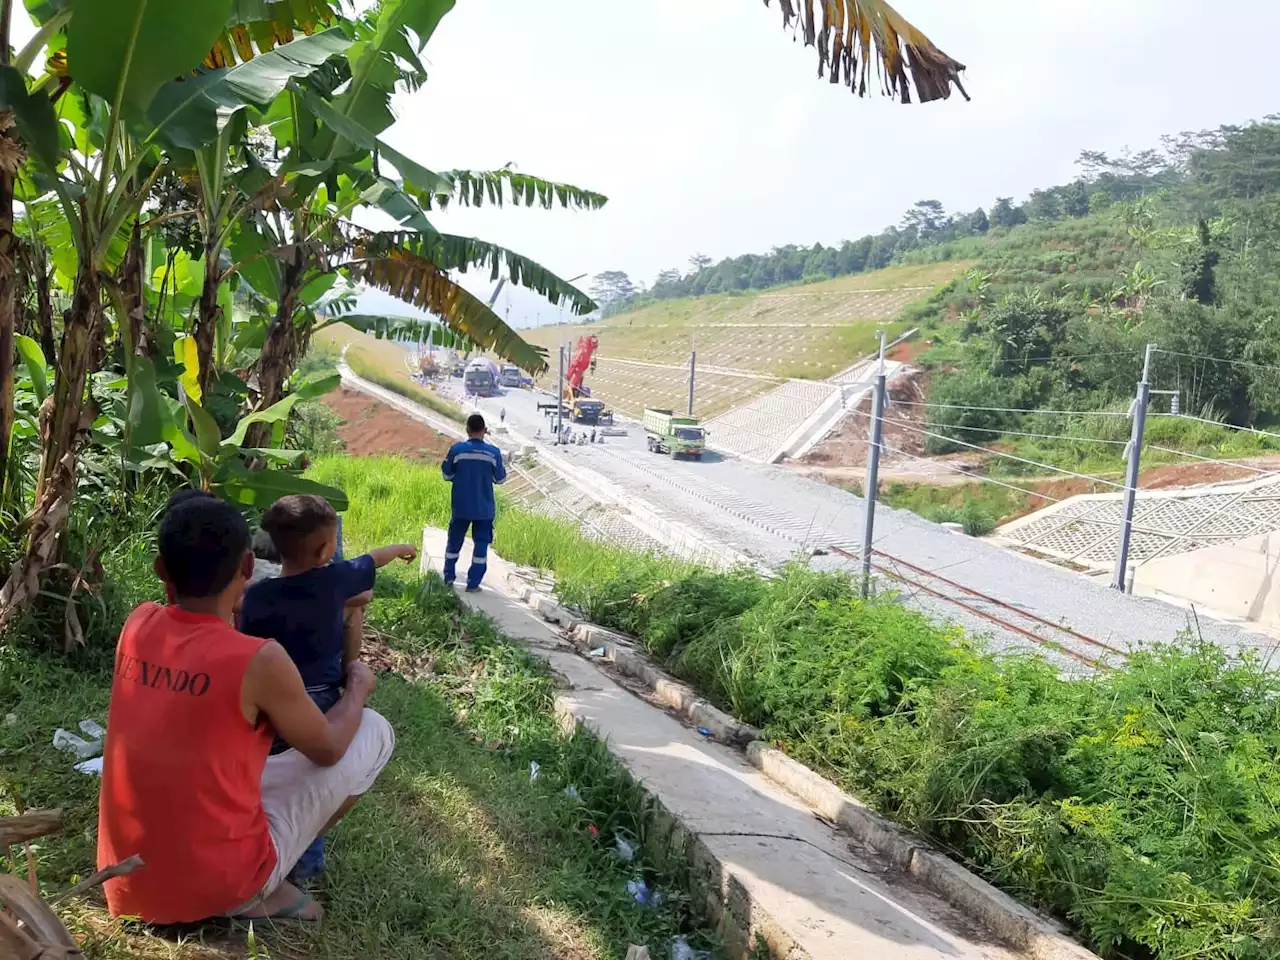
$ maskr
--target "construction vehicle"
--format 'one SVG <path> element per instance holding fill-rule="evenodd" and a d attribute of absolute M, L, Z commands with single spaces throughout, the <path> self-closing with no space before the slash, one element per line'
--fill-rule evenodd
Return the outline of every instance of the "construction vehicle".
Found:
<path fill-rule="evenodd" d="M 463 374 L 464 387 L 467 392 L 478 397 L 487 397 L 495 395 L 497 389 L 498 375 L 496 365 L 486 357 L 478 357 L 468 363 Z"/>
<path fill-rule="evenodd" d="M 648 451 L 669 454 L 673 460 L 682 456 L 701 461 L 705 443 L 705 432 L 696 417 L 675 415 L 672 410 L 647 408 L 644 412 L 643 419 Z"/>
<path fill-rule="evenodd" d="M 513 364 L 503 364 L 500 369 L 499 378 L 500 382 L 503 387 L 520 388 L 523 383 L 523 377 L 519 367 Z"/>
<path fill-rule="evenodd" d="M 598 347 L 598 338 L 593 335 L 579 337 L 565 376 L 564 392 L 562 402 L 573 422 L 593 426 L 598 425 L 613 426 L 613 414 L 602 401 L 592 399 L 590 388 L 584 385 L 583 380 L 586 373 L 595 369 L 595 352 Z"/>

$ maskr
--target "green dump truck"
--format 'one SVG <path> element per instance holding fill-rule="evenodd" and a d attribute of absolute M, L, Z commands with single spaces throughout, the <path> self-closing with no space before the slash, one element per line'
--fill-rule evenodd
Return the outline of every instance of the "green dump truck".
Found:
<path fill-rule="evenodd" d="M 695 417 L 674 415 L 670 409 L 645 409 L 643 420 L 649 452 L 668 453 L 673 459 L 683 456 L 697 460 L 701 460 L 705 444 L 705 432 Z"/>

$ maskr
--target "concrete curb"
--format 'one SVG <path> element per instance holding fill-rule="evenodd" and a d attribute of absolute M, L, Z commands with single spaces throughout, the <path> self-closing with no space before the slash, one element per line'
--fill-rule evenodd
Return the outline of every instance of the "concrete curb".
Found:
<path fill-rule="evenodd" d="M 875 812 L 823 776 L 760 740 L 760 731 L 739 721 L 698 697 L 692 688 L 653 666 L 636 650 L 634 640 L 573 616 L 552 598 L 530 588 L 514 575 L 509 578 L 517 596 L 547 620 L 564 626 L 574 647 L 584 656 L 603 649 L 603 654 L 592 657 L 643 683 L 656 699 L 691 724 L 709 731 L 716 740 L 744 748 L 747 761 L 768 777 L 930 890 L 981 924 L 1005 944 L 1024 953 L 1031 960 L 1099 960 L 1098 956 L 1074 941 L 1060 925 L 1026 907 L 893 822 Z M 775 956 L 787 956 L 794 945 L 778 942 Z M 721 902 L 728 903 L 732 891 L 722 890 Z"/>
<path fill-rule="evenodd" d="M 928 888 L 978 922 L 1004 943 L 1025 953 L 1030 960 L 1098 960 L 1097 956 L 1072 940 L 1062 927 L 1028 908 L 892 822 L 878 814 L 825 778 L 765 743 L 758 741 L 746 745 L 747 760 L 766 776 L 805 801 L 826 818 L 832 820 Z"/>

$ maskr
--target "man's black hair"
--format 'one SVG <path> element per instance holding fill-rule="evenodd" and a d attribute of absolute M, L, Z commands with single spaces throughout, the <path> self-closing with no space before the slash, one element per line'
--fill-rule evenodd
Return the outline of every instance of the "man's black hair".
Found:
<path fill-rule="evenodd" d="M 160 524 L 158 536 L 159 552 L 169 581 L 179 599 L 212 597 L 220 593 L 231 583 L 240 567 L 250 542 L 249 526 L 239 510 L 231 504 L 199 491 L 184 491 L 172 497 Z"/>
<path fill-rule="evenodd" d="M 261 528 L 267 531 L 282 560 L 297 561 L 303 560 L 315 534 L 336 527 L 338 522 L 337 514 L 333 507 L 321 497 L 307 494 L 288 495 L 277 500 L 264 512 Z"/>
<path fill-rule="evenodd" d="M 471 435 L 481 433 L 486 430 L 486 424 L 483 416 L 478 413 L 473 413 L 467 418 L 466 425 L 467 434 Z"/>

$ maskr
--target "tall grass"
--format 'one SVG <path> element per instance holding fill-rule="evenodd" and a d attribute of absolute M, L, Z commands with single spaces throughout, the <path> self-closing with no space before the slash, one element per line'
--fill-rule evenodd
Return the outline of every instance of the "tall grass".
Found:
<path fill-rule="evenodd" d="M 1187 636 L 1135 655 L 1120 668 L 1096 675 L 1064 676 L 1037 655 L 996 655 L 955 629 L 940 627 L 888 596 L 864 602 L 846 577 L 794 567 L 768 582 L 747 571 L 715 572 L 600 545 L 555 522 L 530 516 L 502 501 L 497 528 L 498 551 L 512 560 L 553 570 L 561 599 L 581 606 L 593 620 L 634 635 L 649 653 L 712 699 L 888 815 L 924 834 L 1010 892 L 1058 914 L 1106 958 L 1250 960 L 1274 957 L 1280 931 L 1280 676 L 1254 657 L 1230 661 L 1221 649 Z M 345 487 L 353 502 L 346 529 L 358 544 L 416 538 L 423 523 L 443 524 L 448 514 L 448 489 L 433 470 L 402 461 L 323 458 L 314 467 L 315 478 Z"/>
<path fill-rule="evenodd" d="M 418 543 L 424 526 L 445 527 L 450 519 L 450 487 L 435 468 L 392 457 L 362 458 L 330 456 L 316 458 L 308 475 L 322 483 L 338 486 L 347 493 L 352 505 L 344 517 L 344 533 L 351 549 L 365 549 L 392 542 Z M 514 563 L 551 571 L 580 583 L 616 583 L 629 576 L 658 577 L 678 576 L 691 568 L 666 557 L 637 553 L 586 538 L 579 530 L 560 521 L 519 509 L 499 489 L 494 549 Z M 591 612 L 599 612 L 593 592 L 585 588 L 574 599 Z"/>

